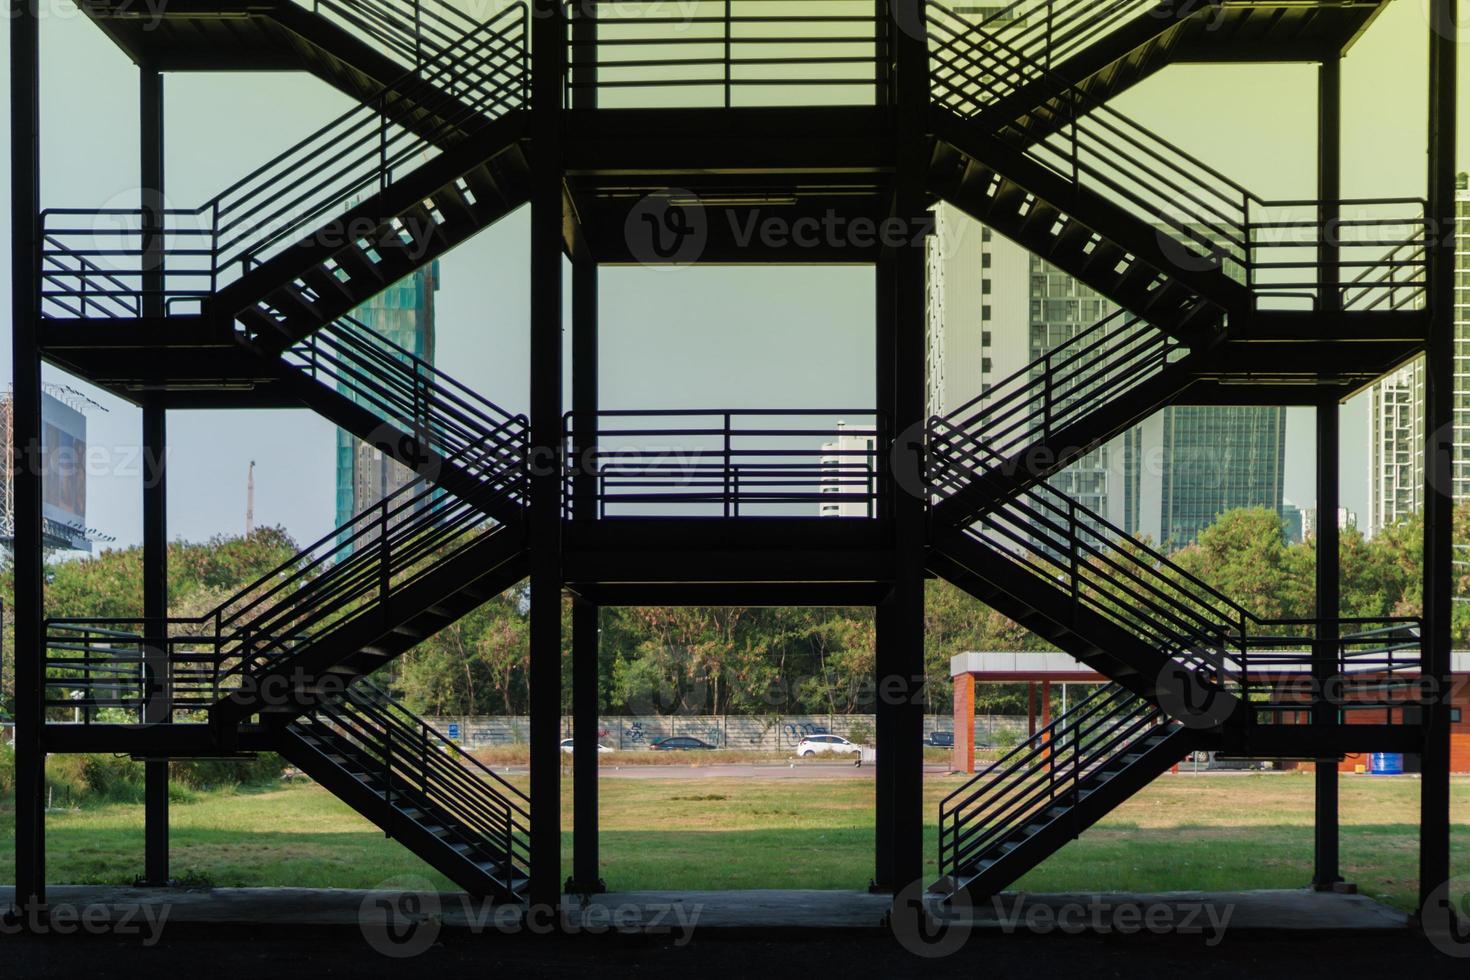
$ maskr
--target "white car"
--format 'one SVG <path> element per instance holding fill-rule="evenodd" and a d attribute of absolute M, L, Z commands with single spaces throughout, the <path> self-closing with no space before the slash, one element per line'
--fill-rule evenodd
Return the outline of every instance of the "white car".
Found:
<path fill-rule="evenodd" d="M 566 738 L 560 741 L 561 752 L 567 754 L 572 754 L 574 751 L 574 738 Z M 597 749 L 598 753 L 610 753 L 614 750 L 607 746 L 599 744 Z"/>
<path fill-rule="evenodd" d="M 862 747 L 840 736 L 829 734 L 817 734 L 804 737 L 797 747 L 797 755 L 801 757 L 811 757 L 821 754 L 836 754 L 862 756 Z"/>

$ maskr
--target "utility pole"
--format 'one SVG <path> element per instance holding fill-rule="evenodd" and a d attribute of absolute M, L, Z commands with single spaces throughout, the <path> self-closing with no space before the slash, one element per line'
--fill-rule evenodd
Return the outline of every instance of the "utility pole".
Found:
<path fill-rule="evenodd" d="M 247 473 L 247 497 L 245 519 L 245 534 L 247 538 L 253 533 L 254 521 L 254 477 L 255 461 L 251 459 Z"/>

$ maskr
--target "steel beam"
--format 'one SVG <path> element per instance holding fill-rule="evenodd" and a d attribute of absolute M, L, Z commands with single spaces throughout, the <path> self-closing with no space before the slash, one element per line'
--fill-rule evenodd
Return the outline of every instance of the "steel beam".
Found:
<path fill-rule="evenodd" d="M 600 875 L 599 838 L 599 695 L 598 668 L 600 648 L 600 608 L 592 603 L 578 598 L 573 604 L 572 617 L 573 757 L 574 829 L 572 878 L 568 881 L 566 891 L 578 894 L 605 892 L 607 888 Z"/>
<path fill-rule="evenodd" d="M 37 260 L 39 200 L 39 18 L 36 0 L 10 0 L 11 179 L 11 304 L 12 328 L 14 557 L 15 799 L 15 891 L 17 904 L 23 907 L 45 903 L 44 750 L 42 741 L 44 682 L 42 618 L 44 614 L 42 538 L 41 365 L 37 341 L 39 310 L 39 270 Z"/>
<path fill-rule="evenodd" d="M 562 626 L 561 511 L 562 332 L 563 196 L 561 145 L 561 109 L 565 54 L 562 4 L 553 0 L 537 0 L 532 9 L 533 108 L 532 112 L 531 265 L 530 420 L 531 437 L 530 498 L 530 788 L 531 808 L 529 897 L 532 905 L 547 909 L 558 907 L 561 887 L 560 746 Z"/>
<path fill-rule="evenodd" d="M 885 264 L 891 264 L 892 321 L 882 330 L 891 342 L 891 352 L 881 364 L 892 370 L 891 413 L 888 419 L 894 439 L 890 460 L 909 472 L 893 475 L 899 487 L 892 502 L 895 551 L 893 590 L 877 621 L 876 641 L 877 695 L 875 712 L 887 721 L 878 743 L 879 794 L 888 796 L 877 832 L 887 838 L 887 880 L 878 882 L 899 893 L 911 887 L 922 888 L 923 779 L 924 583 L 925 500 L 917 488 L 925 420 L 925 343 L 927 314 L 925 242 L 921 239 L 890 249 Z M 930 160 L 924 125 L 929 98 L 927 46 L 909 17 L 923 18 L 923 3 L 892 4 L 896 19 L 890 27 L 897 140 L 892 216 L 914 227 L 927 223 L 926 182 Z"/>
<path fill-rule="evenodd" d="M 166 412 L 162 406 L 149 400 L 143 406 L 143 612 L 145 623 L 145 660 L 147 687 L 143 721 L 157 726 L 170 723 L 172 716 L 170 667 L 167 638 L 168 587 L 167 580 L 166 469 Z M 142 882 L 154 887 L 166 885 L 169 879 L 169 761 L 165 758 L 149 759 L 145 765 L 145 870 Z"/>
<path fill-rule="evenodd" d="M 1340 499 L 1339 475 L 1340 453 L 1340 412 L 1334 391 L 1325 391 L 1316 409 L 1317 466 L 1316 615 L 1320 621 L 1319 634 L 1313 653 L 1312 673 L 1318 691 L 1330 690 L 1332 677 L 1337 673 L 1337 651 L 1336 621 L 1340 603 L 1340 564 L 1338 514 Z M 1340 871 L 1339 785 L 1336 755 L 1327 755 L 1315 759 L 1315 857 L 1313 886 L 1322 891 L 1343 880 Z M 1312 709 L 1313 726 L 1336 726 L 1339 720 L 1337 708 L 1323 697 L 1315 699 Z"/>
<path fill-rule="evenodd" d="M 572 605 L 573 790 L 573 867 L 566 891 L 580 894 L 604 892 L 606 887 L 600 876 L 598 768 L 600 610 L 596 604 L 580 597 Z M 572 254 L 572 332 L 571 399 L 574 418 L 586 420 L 586 426 L 574 426 L 573 460 L 582 460 L 595 450 L 595 423 L 599 402 L 598 267 L 590 254 Z M 595 520 L 597 512 L 597 477 L 579 467 L 572 476 L 573 517 L 580 522 Z M 573 16 L 573 39 L 584 45 L 595 41 L 595 19 Z M 595 101 L 596 90 L 574 90 L 574 99 Z"/>
<path fill-rule="evenodd" d="M 1312 671 L 1318 691 L 1326 691 L 1337 668 L 1337 618 L 1340 614 L 1340 536 L 1337 516 L 1340 503 L 1340 410 L 1335 391 L 1323 389 L 1316 410 L 1316 478 L 1318 525 L 1316 545 L 1316 616 L 1320 622 L 1318 639 L 1313 651 Z M 1335 315 L 1341 306 L 1340 279 L 1340 247 L 1335 230 L 1340 214 L 1341 178 L 1341 59 L 1333 56 L 1319 65 L 1317 178 L 1321 235 L 1318 247 L 1317 309 L 1321 313 Z M 1340 871 L 1339 784 L 1336 755 L 1318 757 L 1315 761 L 1315 826 L 1313 887 L 1326 891 L 1343 880 Z M 1334 705 L 1319 696 L 1312 705 L 1312 723 L 1318 726 L 1337 725 L 1339 715 Z"/>
<path fill-rule="evenodd" d="M 158 399 L 146 397 L 142 405 L 143 487 L 143 613 L 145 621 L 145 662 L 148 678 L 144 722 L 165 725 L 171 718 L 169 662 L 167 640 L 166 410 Z M 139 67 L 140 203 L 143 211 L 142 310 L 145 317 L 164 317 L 165 255 L 164 227 L 165 177 L 164 141 L 165 101 L 163 77 L 155 67 L 146 64 Z M 152 886 L 164 886 L 169 878 L 169 763 L 165 758 L 145 762 L 145 868 L 142 882 Z"/>
<path fill-rule="evenodd" d="M 1452 620 L 1454 446 L 1455 268 L 1456 187 L 1457 29 L 1455 0 L 1432 0 L 1429 9 L 1428 174 L 1427 179 L 1429 232 L 1427 298 L 1430 320 L 1425 369 L 1425 444 L 1424 455 L 1423 676 L 1448 693 Z M 1449 879 L 1450 867 L 1450 707 L 1447 695 L 1432 699 L 1422 712 L 1423 743 L 1421 783 L 1419 887 L 1421 917 L 1438 888 Z"/>

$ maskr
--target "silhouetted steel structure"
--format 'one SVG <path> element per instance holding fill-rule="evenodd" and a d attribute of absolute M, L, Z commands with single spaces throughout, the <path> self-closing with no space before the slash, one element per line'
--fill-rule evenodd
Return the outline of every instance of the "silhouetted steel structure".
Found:
<path fill-rule="evenodd" d="M 1450 2 L 1432 0 L 1428 200 L 1340 199 L 1340 60 L 1385 5 L 1374 0 L 1022 0 L 984 16 L 942 2 L 703 3 L 672 17 L 663 5 L 535 2 L 478 19 L 446 0 L 174 0 L 156 23 L 103 0 L 83 9 L 140 67 L 142 205 L 133 211 L 39 210 L 37 13 L 15 0 L 11 24 L 18 804 L 17 873 L 21 896 L 45 895 L 42 764 L 47 753 L 110 751 L 151 760 L 147 878 L 167 879 L 166 759 L 275 749 L 466 889 L 508 901 L 554 901 L 561 890 L 559 767 L 563 593 L 575 597 L 570 644 L 576 733 L 573 889 L 599 888 L 595 753 L 597 608 L 608 604 L 838 604 L 876 607 L 878 743 L 874 887 L 893 890 L 921 878 L 924 578 L 941 575 L 1114 680 L 942 805 L 939 888 L 993 893 L 1192 750 L 1320 758 L 1364 750 L 1422 753 L 1422 885 L 1426 894 L 1448 877 L 1447 705 L 1395 679 L 1406 665 L 1446 678 L 1450 614 L 1449 452 L 1455 60 Z M 1315 619 L 1266 622 L 1047 485 L 1048 475 L 1165 404 L 1313 405 L 1320 415 L 1319 509 L 1335 510 L 1340 400 L 1421 351 L 1428 354 L 1424 619 L 1365 622 L 1338 614 L 1335 523 L 1323 521 Z M 145 445 L 162 450 L 168 410 L 304 406 L 379 447 L 421 476 L 208 615 L 186 621 L 166 615 L 164 473 L 152 472 L 145 493 L 145 607 L 137 620 L 47 621 L 42 600 L 40 475 L 24 453 L 38 438 L 41 362 L 56 364 L 143 406 Z M 597 390 L 599 265 L 692 262 L 869 264 L 876 269 L 873 425 L 879 448 L 838 460 L 820 447 L 853 412 L 603 412 Z M 925 230 L 933 201 L 943 199 L 1113 299 L 1123 311 L 947 418 L 924 417 Z M 366 298 L 527 203 L 531 214 L 530 415 L 511 413 L 347 317 Z M 1312 200 L 1268 201 L 1118 111 L 1113 97 L 1172 63 L 1285 61 L 1319 65 L 1318 193 Z M 531 589 L 531 766 L 529 795 L 486 771 L 365 678 L 424 637 L 528 575 Z M 266 68 L 309 71 L 351 96 L 355 107 L 195 209 L 164 207 L 162 74 Z M 1275 725 L 1270 691 L 1252 690 L 1264 653 L 1323 682 L 1345 678 L 1370 692 L 1346 704 L 1318 696 L 1312 725 Z M 1326 765 L 1318 779 L 1317 884 L 1337 881 L 1336 774 Z M 571 275 L 571 392 L 562 391 L 563 260 Z M 741 235 L 773 208 L 797 235 Z M 816 518 L 834 493 L 858 517 Z M 654 450 L 681 440 L 700 449 L 673 459 Z M 1347 710 L 1379 712 L 1372 723 L 1345 724 Z"/>

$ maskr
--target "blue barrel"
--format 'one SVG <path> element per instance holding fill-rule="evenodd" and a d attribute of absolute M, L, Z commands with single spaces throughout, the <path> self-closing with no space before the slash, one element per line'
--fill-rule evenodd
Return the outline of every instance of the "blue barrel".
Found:
<path fill-rule="evenodd" d="M 1371 753 L 1370 759 L 1369 773 L 1377 775 L 1399 775 L 1403 773 L 1403 753 Z"/>

